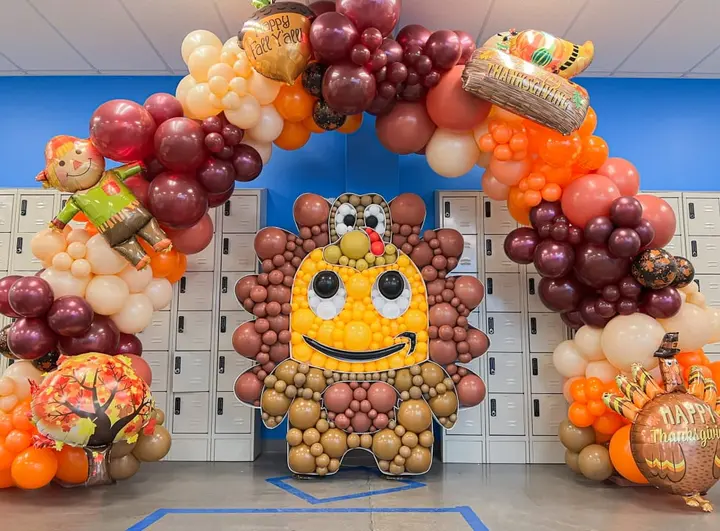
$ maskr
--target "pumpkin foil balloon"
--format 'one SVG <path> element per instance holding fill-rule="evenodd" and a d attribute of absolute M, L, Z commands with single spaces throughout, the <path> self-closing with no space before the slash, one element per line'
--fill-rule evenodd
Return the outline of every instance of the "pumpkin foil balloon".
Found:
<path fill-rule="evenodd" d="M 309 39 L 309 33 L 313 11 L 305 5 L 295 2 L 276 2 L 259 9 L 245 23 L 238 37 L 241 46 L 245 51 L 250 62 L 257 72 L 268 78 L 292 84 L 304 70 L 312 54 Z"/>
<path fill-rule="evenodd" d="M 48 375 L 34 391 L 31 406 L 34 420 L 41 435 L 53 441 L 78 447 L 101 448 L 116 442 L 127 440 L 132 442 L 149 421 L 154 402 L 148 386 L 133 370 L 129 358 L 98 353 L 88 353 L 64 359 L 56 371 Z"/>

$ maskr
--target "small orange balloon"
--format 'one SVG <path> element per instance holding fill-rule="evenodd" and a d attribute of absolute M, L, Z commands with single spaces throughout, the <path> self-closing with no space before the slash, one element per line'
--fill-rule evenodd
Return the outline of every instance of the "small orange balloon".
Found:
<path fill-rule="evenodd" d="M 32 442 L 32 435 L 28 432 L 15 429 L 8 434 L 5 440 L 5 448 L 12 453 L 18 454 L 30 446 Z"/>
<path fill-rule="evenodd" d="M 13 429 L 13 425 L 12 416 L 4 412 L 0 411 L 0 440 L 8 434 Z"/>
<path fill-rule="evenodd" d="M 301 122 L 311 133 L 318 134 L 326 133 L 327 131 L 316 124 L 312 116 L 310 116 Z"/>
<path fill-rule="evenodd" d="M 498 144 L 493 151 L 493 155 L 497 160 L 504 161 L 510 161 L 513 157 L 513 152 L 507 144 Z"/>
<path fill-rule="evenodd" d="M 41 488 L 49 484 L 57 472 L 58 464 L 55 450 L 44 448 L 42 449 L 31 447 L 25 450 L 16 457 L 12 464 L 11 471 L 13 480 L 18 487 L 29 490 Z"/>
<path fill-rule="evenodd" d="M 14 486 L 14 482 L 12 479 L 11 470 L 12 469 L 9 468 L 0 470 L 0 489 L 9 488 Z"/>
<path fill-rule="evenodd" d="M 580 154 L 582 147 L 582 138 L 576 133 L 565 136 L 553 131 L 541 142 L 538 153 L 545 162 L 553 166 L 560 167 L 569 166 L 573 164 Z"/>
<path fill-rule="evenodd" d="M 584 137 L 589 136 L 593 134 L 596 128 L 597 124 L 597 116 L 593 108 L 589 107 L 585 118 L 581 126 L 577 131 L 579 135 Z"/>
<path fill-rule="evenodd" d="M 13 452 L 6 448 L 4 442 L 0 441 L 0 470 L 4 470 L 10 468 L 17 454 Z"/>
<path fill-rule="evenodd" d="M 187 267 L 187 255 L 178 252 L 178 260 L 175 269 L 170 272 L 166 278 L 171 284 L 178 282 L 182 278 L 186 271 Z"/>
<path fill-rule="evenodd" d="M 582 150 L 575 165 L 578 169 L 589 171 L 594 171 L 601 167 L 607 161 L 609 154 L 609 148 L 604 139 L 598 136 L 590 135 L 592 136 L 582 137 Z"/>
<path fill-rule="evenodd" d="M 30 401 L 24 401 L 16 406 L 12 413 L 13 425 L 15 429 L 28 432 L 32 432 L 35 428 L 30 419 L 31 417 Z"/>
<path fill-rule="evenodd" d="M 531 208 L 538 205 L 542 200 L 542 196 L 540 192 L 532 189 L 525 192 L 524 197 L 524 201 L 526 206 Z"/>
<path fill-rule="evenodd" d="M 675 358 L 681 366 L 688 367 L 694 365 L 705 365 L 705 362 L 707 359 L 702 349 L 697 349 L 699 350 L 691 351 L 681 352 L 676 355 Z"/>
<path fill-rule="evenodd" d="M 595 399 L 590 399 L 587 404 L 588 410 L 593 416 L 599 417 L 606 413 L 606 407 L 603 401 Z"/>
<path fill-rule="evenodd" d="M 643 475 L 639 469 L 633 457 L 631 448 L 630 437 L 632 426 L 627 425 L 620 427 L 613 435 L 609 447 L 609 451 L 611 462 L 618 473 L 628 480 L 640 484 L 647 484 L 648 480 Z"/>
<path fill-rule="evenodd" d="M 543 199 L 547 201 L 554 202 L 559 200 L 562 196 L 562 188 L 557 184 L 553 183 L 549 183 L 544 186 L 541 192 Z"/>
<path fill-rule="evenodd" d="M 528 138 L 526 133 L 515 133 L 511 138 L 508 144 L 510 148 L 513 152 L 526 151 L 529 143 Z"/>
<path fill-rule="evenodd" d="M 178 262 L 178 257 L 179 253 L 173 249 L 169 251 L 155 254 L 151 259 L 150 266 L 152 269 L 154 278 L 166 278 L 176 269 Z"/>
<path fill-rule="evenodd" d="M 583 428 L 591 426 L 596 419 L 589 411 L 586 405 L 578 402 L 573 402 L 570 406 L 568 412 L 568 418 L 575 426 Z"/>
<path fill-rule="evenodd" d="M 586 381 L 583 377 L 573 381 L 570 387 L 570 394 L 574 401 L 586 403 L 588 399 L 586 391 Z"/>
<path fill-rule="evenodd" d="M 524 193 L 516 186 L 512 186 L 510 189 L 507 201 L 508 210 L 512 217 L 519 223 L 523 225 L 530 225 L 530 217 L 529 219 L 530 208 L 525 205 L 524 200 Z"/>
<path fill-rule="evenodd" d="M 83 483 L 87 480 L 89 472 L 88 458 L 86 452 L 81 448 L 65 445 L 60 452 L 57 453 L 58 468 L 55 477 L 59 480 L 71 484 L 78 484 Z"/>
<path fill-rule="evenodd" d="M 512 137 L 513 131 L 508 125 L 504 123 L 500 123 L 492 129 L 491 133 L 492 137 L 497 143 L 501 144 L 505 144 L 509 142 Z"/>
<path fill-rule="evenodd" d="M 591 377 L 586 380 L 585 387 L 587 398 L 593 400 L 602 400 L 602 397 L 605 391 L 605 386 L 601 379 L 595 377 Z"/>
<path fill-rule="evenodd" d="M 478 141 L 478 145 L 481 151 L 489 153 L 493 151 L 497 145 L 497 144 L 490 133 L 485 133 L 487 134 L 482 135 Z"/>
<path fill-rule="evenodd" d="M 621 428 L 623 424 L 622 419 L 619 415 L 613 412 L 606 412 L 595 420 L 593 423 L 593 428 L 599 433 L 610 435 L 614 434 L 617 430 Z"/>
<path fill-rule="evenodd" d="M 274 142 L 279 148 L 289 151 L 299 149 L 307 143 L 310 137 L 310 131 L 301 123 L 285 121 L 281 134 L 276 139 Z"/>
<path fill-rule="evenodd" d="M 278 112 L 286 121 L 295 122 L 301 122 L 308 117 L 312 115 L 314 102 L 313 97 L 305 91 L 300 80 L 297 80 L 294 85 L 283 85 L 273 103 Z"/>
<path fill-rule="evenodd" d="M 363 113 L 352 115 L 347 116 L 345 123 L 337 130 L 340 132 L 346 134 L 351 134 L 357 131 L 361 126 L 363 122 Z"/>
<path fill-rule="evenodd" d="M 539 191 L 543 188 L 546 182 L 544 175 L 537 173 L 532 173 L 527 177 L 527 181 L 529 189 Z"/>

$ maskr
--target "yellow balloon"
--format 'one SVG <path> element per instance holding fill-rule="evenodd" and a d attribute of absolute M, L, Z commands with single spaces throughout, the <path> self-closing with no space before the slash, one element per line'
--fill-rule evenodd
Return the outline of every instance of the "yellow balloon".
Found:
<path fill-rule="evenodd" d="M 249 79 L 249 92 L 258 100 L 261 105 L 267 105 L 273 102 L 279 93 L 282 83 L 277 81 L 272 80 L 254 71 L 253 72 Z"/>
<path fill-rule="evenodd" d="M 190 73 L 197 82 L 204 82 L 208 81 L 208 72 L 211 67 L 220 62 L 220 52 L 218 48 L 208 45 L 204 45 L 196 48 L 190 55 L 188 62 L 188 68 Z"/>
<path fill-rule="evenodd" d="M 249 60 L 246 55 L 244 51 L 240 50 L 242 51 L 236 55 L 235 61 L 233 64 L 233 68 L 236 74 L 241 77 L 245 78 L 249 78 L 253 74 L 253 70 Z"/>
<path fill-rule="evenodd" d="M 224 45 L 215 34 L 206 30 L 195 30 L 188 34 L 184 39 L 181 46 L 181 54 L 184 62 L 188 64 L 190 55 L 200 46 L 208 45 L 217 48 L 218 54 Z"/>
<path fill-rule="evenodd" d="M 348 295 L 356 299 L 362 300 L 365 297 L 370 295 L 371 285 L 370 279 L 364 275 L 353 275 L 350 279 L 346 286 Z"/>
<path fill-rule="evenodd" d="M 257 99 L 250 95 L 240 96 L 240 105 L 235 109 L 226 109 L 225 116 L 230 123 L 242 129 L 248 129 L 255 126 L 259 123 L 261 115 L 261 107 Z"/>
<path fill-rule="evenodd" d="M 217 108 L 211 102 L 210 97 L 212 94 L 207 83 L 199 83 L 189 91 L 185 100 L 188 109 L 193 116 L 199 119 L 202 119 L 219 114 L 222 110 L 221 108 Z"/>
<path fill-rule="evenodd" d="M 236 75 L 233 69 L 230 65 L 221 62 L 213 65 L 209 68 L 208 73 L 208 77 L 211 78 L 217 76 L 223 77 L 226 81 L 230 82 Z"/>
<path fill-rule="evenodd" d="M 208 85 L 212 93 L 220 97 L 224 96 L 229 90 L 229 85 L 228 81 L 225 77 L 219 76 L 214 76 L 209 78 Z"/>
<path fill-rule="evenodd" d="M 346 325 L 344 332 L 344 345 L 346 349 L 353 351 L 367 350 L 370 345 L 372 337 L 372 333 L 370 327 L 367 323 L 360 321 L 351 321 Z"/>

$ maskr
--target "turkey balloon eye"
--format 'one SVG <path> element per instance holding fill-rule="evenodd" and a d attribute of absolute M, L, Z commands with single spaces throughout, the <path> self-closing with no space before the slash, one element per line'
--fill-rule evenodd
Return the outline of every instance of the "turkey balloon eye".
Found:
<path fill-rule="evenodd" d="M 329 271 L 323 271 L 318 273 L 313 280 L 313 291 L 321 298 L 328 299 L 334 296 L 338 291 L 340 283 L 338 276 L 335 272 Z"/>
<path fill-rule="evenodd" d="M 404 283 L 402 275 L 397 271 L 389 271 L 382 274 L 378 280 L 378 289 L 385 298 L 389 300 L 395 300 L 401 295 L 404 288 Z"/>
<path fill-rule="evenodd" d="M 384 235 L 386 228 L 386 221 L 385 212 L 382 206 L 377 204 L 372 204 L 365 208 L 364 213 L 363 212 L 365 226 L 375 230 L 381 237 Z"/>

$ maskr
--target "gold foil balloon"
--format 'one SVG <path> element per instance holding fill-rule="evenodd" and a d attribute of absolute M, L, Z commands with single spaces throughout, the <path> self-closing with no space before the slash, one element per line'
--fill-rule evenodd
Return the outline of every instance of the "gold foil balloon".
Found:
<path fill-rule="evenodd" d="M 313 12 L 305 5 L 295 2 L 277 2 L 260 9 L 246 22 L 239 35 L 239 41 L 253 67 L 262 75 L 275 80 L 292 84 L 303 71 L 311 56 L 311 50 L 309 42 L 309 33 Z"/>

